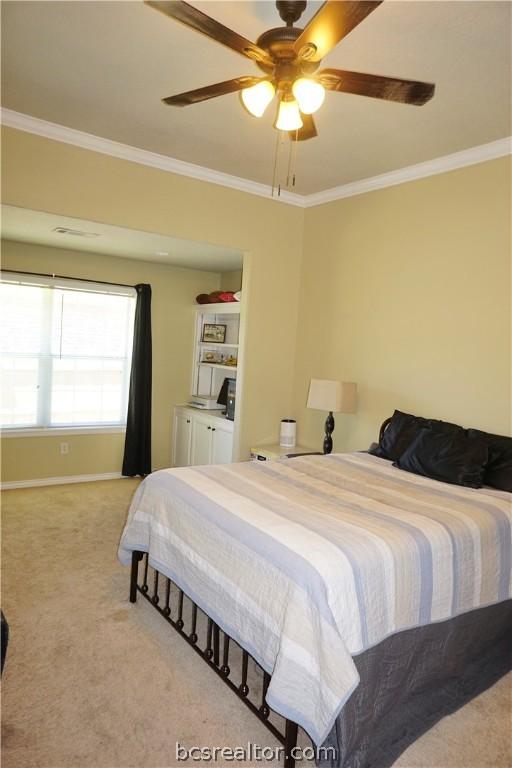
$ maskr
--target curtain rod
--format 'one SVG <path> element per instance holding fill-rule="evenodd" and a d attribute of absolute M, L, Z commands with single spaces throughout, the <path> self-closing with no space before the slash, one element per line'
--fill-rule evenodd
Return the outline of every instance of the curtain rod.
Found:
<path fill-rule="evenodd" d="M 125 284 L 117 282 L 113 282 L 97 280 L 90 280 L 86 278 L 81 278 L 65 276 L 52 273 L 39 273 L 26 271 L 7 269 L 9 268 L 5 268 L 0 271 L 16 274 L 40 277 L 47 277 L 55 279 L 75 280 L 81 282 L 88 282 L 111 286 L 114 285 L 120 287 L 125 287 L 135 289 L 135 285 Z"/>

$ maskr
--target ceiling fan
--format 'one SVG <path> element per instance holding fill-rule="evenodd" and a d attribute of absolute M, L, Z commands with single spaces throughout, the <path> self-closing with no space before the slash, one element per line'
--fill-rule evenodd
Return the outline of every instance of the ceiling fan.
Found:
<path fill-rule="evenodd" d="M 435 84 L 327 68 L 317 71 L 324 56 L 381 4 L 382 0 L 327 0 L 304 29 L 292 26 L 299 20 L 307 5 L 306 1 L 276 0 L 277 9 L 286 26 L 271 29 L 261 34 L 255 44 L 231 30 L 188 3 L 177 0 L 145 0 L 146 4 L 198 31 L 253 61 L 266 74 L 262 77 L 245 76 L 164 98 L 163 102 L 169 105 L 182 107 L 234 92 L 239 92 L 244 106 L 254 117 L 260 117 L 277 93 L 279 104 L 275 128 L 289 132 L 292 139 L 305 140 L 317 136 L 313 115 L 323 103 L 325 90 L 348 93 L 421 106 L 433 97 Z"/>

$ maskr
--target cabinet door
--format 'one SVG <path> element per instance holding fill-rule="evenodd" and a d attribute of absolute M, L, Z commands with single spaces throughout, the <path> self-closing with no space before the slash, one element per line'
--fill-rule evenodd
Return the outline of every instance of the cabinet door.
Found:
<path fill-rule="evenodd" d="M 181 411 L 176 411 L 174 421 L 174 439 L 173 466 L 177 467 L 188 466 L 190 463 L 192 420 L 189 413 Z"/>
<path fill-rule="evenodd" d="M 230 463 L 232 461 L 233 445 L 233 432 L 225 428 L 217 422 L 212 429 L 212 456 L 211 463 L 214 464 Z"/>
<path fill-rule="evenodd" d="M 211 463 L 212 431 L 211 421 L 200 416 L 194 416 L 192 426 L 191 465 L 206 465 Z"/>

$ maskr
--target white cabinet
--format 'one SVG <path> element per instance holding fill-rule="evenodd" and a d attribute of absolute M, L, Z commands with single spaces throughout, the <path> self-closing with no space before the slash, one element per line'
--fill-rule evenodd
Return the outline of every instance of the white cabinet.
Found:
<path fill-rule="evenodd" d="M 202 415 L 193 417 L 192 425 L 192 447 L 190 465 L 204 465 L 212 463 L 211 459 L 212 445 L 212 420 Z"/>
<path fill-rule="evenodd" d="M 188 466 L 190 463 L 191 447 L 192 425 L 192 420 L 190 415 L 183 409 L 176 409 L 174 417 L 173 442 L 173 465 L 176 467 Z"/>
<path fill-rule="evenodd" d="M 216 464 L 230 463 L 232 461 L 233 445 L 233 433 L 232 429 L 228 429 L 225 424 L 218 424 L 212 427 L 212 440 L 211 463 Z"/>
<path fill-rule="evenodd" d="M 206 412 L 184 406 L 177 406 L 174 411 L 173 466 L 203 465 L 225 463 L 231 462 L 233 453 L 233 423 L 218 415 L 218 411 Z"/>

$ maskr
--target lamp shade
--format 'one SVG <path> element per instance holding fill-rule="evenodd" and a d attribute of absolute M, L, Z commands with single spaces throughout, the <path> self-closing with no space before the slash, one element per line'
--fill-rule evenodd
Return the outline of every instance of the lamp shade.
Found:
<path fill-rule="evenodd" d="M 357 383 L 353 382 L 341 382 L 333 380 L 327 380 L 311 379 L 310 384 L 307 403 L 308 408 L 331 412 L 344 413 L 354 413 L 356 409 Z"/>

